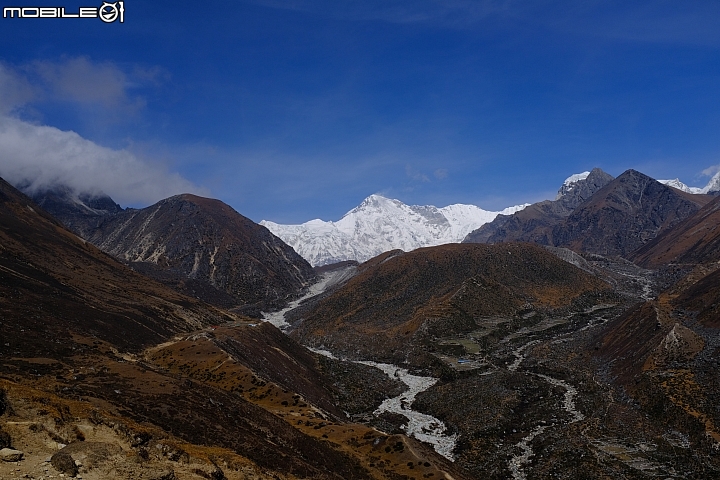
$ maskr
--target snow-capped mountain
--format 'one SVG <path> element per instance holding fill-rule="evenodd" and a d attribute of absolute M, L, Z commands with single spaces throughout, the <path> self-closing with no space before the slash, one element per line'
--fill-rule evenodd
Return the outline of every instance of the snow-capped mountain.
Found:
<path fill-rule="evenodd" d="M 573 190 L 578 183 L 587 179 L 591 172 L 587 171 L 581 173 L 572 175 L 566 179 L 561 187 L 557 193 L 556 200 L 558 200 L 565 195 Z"/>
<path fill-rule="evenodd" d="M 701 193 L 709 194 L 713 193 L 720 192 L 720 172 L 717 172 L 711 179 L 706 186 L 702 189 Z"/>
<path fill-rule="evenodd" d="M 440 208 L 432 206 L 408 206 L 398 200 L 389 199 L 379 195 L 371 195 L 336 222 L 316 219 L 299 225 L 283 225 L 264 220 L 260 223 L 294 249 L 314 266 L 319 266 L 346 260 L 365 261 L 386 251 L 397 249 L 408 251 L 422 247 L 461 242 L 467 234 L 493 219 L 499 214 L 509 215 L 523 209 L 526 205 L 509 207 L 500 212 L 487 211 L 473 205 L 456 204 Z"/>
<path fill-rule="evenodd" d="M 668 186 L 673 187 L 687 193 L 698 194 L 704 193 L 704 188 L 694 187 L 690 187 L 685 184 L 679 180 L 679 178 L 668 180 L 658 180 L 658 182 Z"/>
<path fill-rule="evenodd" d="M 720 191 L 720 172 L 717 172 L 710 180 L 705 187 L 690 187 L 683 183 L 678 178 L 670 180 L 657 180 L 661 183 L 678 189 L 685 192 L 693 194 L 715 194 Z"/>

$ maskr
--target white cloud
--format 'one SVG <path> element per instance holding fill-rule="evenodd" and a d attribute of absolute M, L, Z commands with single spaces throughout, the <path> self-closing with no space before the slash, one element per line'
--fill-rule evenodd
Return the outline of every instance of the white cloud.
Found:
<path fill-rule="evenodd" d="M 117 202 L 123 205 L 148 204 L 179 193 L 195 193 L 206 194 L 203 190 L 182 177 L 177 173 L 170 172 L 163 166 L 140 158 L 125 150 L 113 150 L 90 141 L 71 131 L 63 131 L 53 127 L 34 125 L 14 118 L 0 116 L 0 175 L 12 184 L 29 183 L 31 191 L 58 184 L 64 184 L 79 192 L 97 193 L 101 191 L 109 195 Z"/>
<path fill-rule="evenodd" d="M 7 114 L 30 101 L 35 97 L 35 91 L 26 78 L 20 75 L 14 70 L 5 65 L 0 64 L 0 114 Z"/>
<path fill-rule="evenodd" d="M 427 175 L 413 168 L 410 164 L 406 164 L 405 168 L 407 177 L 408 177 L 414 181 L 424 182 L 431 182 Z"/>
<path fill-rule="evenodd" d="M 714 165 L 705 169 L 701 172 L 702 176 L 713 176 L 717 173 L 720 172 L 720 165 Z"/>
<path fill-rule="evenodd" d="M 127 101 L 126 89 L 128 85 L 127 75 L 112 63 L 94 63 L 84 57 L 65 59 L 59 62 L 37 61 L 32 63 L 32 68 L 42 79 L 49 88 L 56 98 L 83 103 L 98 103 L 107 107 L 117 106 Z"/>
<path fill-rule="evenodd" d="M 84 108 L 94 108 L 99 107 L 104 116 L 116 119 L 120 116 L 132 116 L 146 106 L 146 100 L 140 93 L 145 91 L 146 87 L 155 88 L 168 81 L 170 76 L 168 72 L 160 67 L 146 67 L 138 65 L 127 65 L 123 66 L 110 62 L 95 62 L 87 57 L 64 57 L 57 60 L 38 60 L 18 65 L 0 63 L 0 114 L 8 114 L 28 105 L 37 106 L 49 101 Z"/>

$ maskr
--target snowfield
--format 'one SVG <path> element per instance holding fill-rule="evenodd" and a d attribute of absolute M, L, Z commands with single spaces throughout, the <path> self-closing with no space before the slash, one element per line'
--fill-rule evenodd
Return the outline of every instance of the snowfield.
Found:
<path fill-rule="evenodd" d="M 484 210 L 474 205 L 455 204 L 440 208 L 432 206 L 408 206 L 398 200 L 389 199 L 379 195 L 371 195 L 336 222 L 316 219 L 299 225 L 283 225 L 264 220 L 260 223 L 293 248 L 314 267 L 348 260 L 365 261 L 387 251 L 397 249 L 409 251 L 419 248 L 461 242 L 470 232 L 491 221 L 499 214 L 509 215 L 525 208 L 527 204 L 510 207 L 498 212 Z"/>

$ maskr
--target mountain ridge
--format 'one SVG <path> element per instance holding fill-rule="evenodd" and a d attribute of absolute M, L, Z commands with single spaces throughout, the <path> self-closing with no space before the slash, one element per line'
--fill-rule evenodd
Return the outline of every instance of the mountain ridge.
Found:
<path fill-rule="evenodd" d="M 57 186 L 52 189 L 36 192 L 33 199 L 49 208 L 50 212 L 78 235 L 141 272 L 183 293 L 225 308 L 235 308 L 245 314 L 259 317 L 260 311 L 279 308 L 314 281 L 315 275 L 310 265 L 270 231 L 246 218 L 222 201 L 189 194 L 176 195 L 141 209 L 123 209 L 105 194 L 79 195 L 67 187 Z"/>
<path fill-rule="evenodd" d="M 554 227 L 571 214 L 573 210 L 615 178 L 600 169 L 596 168 L 591 171 L 573 175 L 567 178 L 559 190 L 555 200 L 547 200 L 535 203 L 511 215 L 500 215 L 490 222 L 471 232 L 463 239 L 463 243 L 498 243 L 510 241 L 526 241 L 546 245 L 553 245 L 552 231 Z"/>
<path fill-rule="evenodd" d="M 325 221 L 314 219 L 299 225 L 283 225 L 264 220 L 259 223 L 265 226 L 291 246 L 315 267 L 347 260 L 365 261 L 387 251 L 398 249 L 406 251 L 448 243 L 458 243 L 471 231 L 502 213 L 509 214 L 522 209 L 525 205 L 509 207 L 500 212 L 490 212 L 473 205 L 455 204 L 444 207 L 407 205 L 397 200 L 375 194 L 368 197 L 359 205 L 348 212 L 338 221 Z"/>

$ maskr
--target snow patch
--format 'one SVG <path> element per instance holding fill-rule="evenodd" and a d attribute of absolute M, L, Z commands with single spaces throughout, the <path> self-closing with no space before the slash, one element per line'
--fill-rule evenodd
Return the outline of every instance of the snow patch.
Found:
<path fill-rule="evenodd" d="M 690 187 L 685 184 L 679 180 L 679 178 L 668 180 L 656 180 L 660 183 L 668 186 L 673 187 L 684 192 L 694 194 L 698 194 L 705 193 L 703 188 L 695 187 Z"/>
<path fill-rule="evenodd" d="M 576 174 L 574 174 L 569 177 L 564 181 L 563 185 L 567 186 L 571 186 L 573 184 L 585 179 L 589 176 L 591 172 L 587 171 L 584 172 Z"/>

